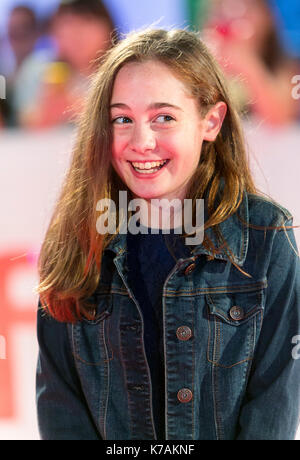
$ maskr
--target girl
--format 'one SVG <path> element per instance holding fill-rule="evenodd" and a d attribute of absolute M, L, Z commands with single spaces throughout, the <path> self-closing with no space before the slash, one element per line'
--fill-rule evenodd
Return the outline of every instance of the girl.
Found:
<path fill-rule="evenodd" d="M 248 168 L 241 128 L 218 66 L 196 34 L 181 30 L 149 30 L 130 35 L 110 50 L 93 79 L 85 110 L 81 118 L 72 162 L 43 244 L 39 260 L 40 280 L 39 288 L 38 335 L 40 349 L 37 373 L 37 402 L 40 431 L 42 439 L 166 439 L 170 440 L 225 439 L 294 439 L 299 413 L 299 362 L 298 357 L 299 323 L 299 260 L 296 254 L 291 215 L 286 209 L 258 195 Z M 178 233 L 177 206 L 169 229 L 163 226 L 166 205 L 155 222 L 152 212 L 155 200 L 180 201 L 182 208 L 192 202 L 192 215 L 187 219 L 193 231 Z M 140 232 L 125 230 L 134 210 L 131 199 L 140 199 L 149 207 L 139 215 Z M 204 240 L 183 239 L 199 230 L 198 213 L 204 216 Z M 120 203 L 125 193 L 129 202 L 127 215 Z M 99 212 L 106 210 L 106 229 Z M 203 210 L 196 204 L 204 200 Z"/>

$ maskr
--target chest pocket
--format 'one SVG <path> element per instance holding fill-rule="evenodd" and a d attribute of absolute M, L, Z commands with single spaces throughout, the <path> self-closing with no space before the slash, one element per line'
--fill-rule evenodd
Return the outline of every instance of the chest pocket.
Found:
<path fill-rule="evenodd" d="M 82 363 L 89 365 L 101 365 L 112 359 L 113 355 L 110 344 L 110 327 L 112 311 L 112 295 L 109 293 L 101 293 L 97 295 L 96 302 L 97 306 L 94 311 L 94 318 L 90 320 L 84 319 L 72 326 L 72 340 L 74 357 Z"/>
<path fill-rule="evenodd" d="M 254 351 L 261 327 L 263 312 L 263 290 L 252 292 L 246 292 L 214 294 L 210 294 L 206 295 L 206 299 L 208 316 L 208 332 L 207 359 L 215 365 L 223 367 L 232 367 L 240 364 L 253 358 Z"/>

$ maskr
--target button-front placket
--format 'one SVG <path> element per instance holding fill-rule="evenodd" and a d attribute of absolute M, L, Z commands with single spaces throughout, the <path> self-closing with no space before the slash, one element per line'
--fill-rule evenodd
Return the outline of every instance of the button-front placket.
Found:
<path fill-rule="evenodd" d="M 165 396 L 166 402 L 166 440 L 182 439 L 189 440 L 193 439 L 194 433 L 194 408 L 193 393 L 195 364 L 194 359 L 195 355 L 194 351 L 193 328 L 195 303 L 193 297 L 186 294 L 187 285 L 192 291 L 193 287 L 193 277 L 189 276 L 188 283 L 186 277 L 182 277 L 184 267 L 192 259 L 180 259 L 165 281 L 163 293 L 164 337 L 165 366 L 166 368 L 166 392 Z M 191 274 L 195 267 L 191 267 L 188 272 Z M 194 264 L 189 263 L 188 267 Z"/>

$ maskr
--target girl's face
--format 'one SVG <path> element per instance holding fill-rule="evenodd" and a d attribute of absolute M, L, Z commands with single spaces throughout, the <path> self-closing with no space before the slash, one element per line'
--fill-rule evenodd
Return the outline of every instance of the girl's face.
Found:
<path fill-rule="evenodd" d="M 112 165 L 122 180 L 132 192 L 135 197 L 147 199 L 178 198 L 183 199 L 186 195 L 187 186 L 198 165 L 203 139 L 212 140 L 209 133 L 213 130 L 213 121 L 201 117 L 196 99 L 190 95 L 183 82 L 174 75 L 167 65 L 156 61 L 148 61 L 144 63 L 129 63 L 120 69 L 115 80 L 111 102 L 111 120 L 113 131 L 112 154 Z"/>

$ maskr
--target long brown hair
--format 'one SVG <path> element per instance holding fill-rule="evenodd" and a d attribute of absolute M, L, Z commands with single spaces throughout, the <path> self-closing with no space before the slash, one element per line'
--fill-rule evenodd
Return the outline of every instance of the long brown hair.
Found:
<path fill-rule="evenodd" d="M 97 212 L 96 203 L 103 198 L 110 198 L 116 201 L 119 190 L 129 191 L 111 167 L 111 143 L 112 137 L 109 108 L 115 77 L 122 66 L 129 62 L 143 62 L 147 60 L 157 60 L 164 63 L 177 74 L 198 101 L 202 116 L 219 101 L 225 101 L 228 109 L 220 132 L 214 142 L 204 142 L 198 167 L 190 184 L 188 197 L 193 199 L 206 197 L 209 217 L 204 228 L 215 227 L 236 212 L 240 205 L 245 192 L 257 193 L 248 167 L 242 131 L 237 113 L 230 99 L 222 73 L 218 65 L 196 33 L 183 30 L 174 30 L 168 31 L 154 29 L 130 34 L 109 50 L 93 78 L 84 109 L 78 123 L 77 139 L 74 145 L 72 161 L 68 171 L 42 246 L 39 259 L 39 270 L 40 282 L 37 289 L 42 304 L 54 318 L 60 321 L 75 321 L 90 314 L 84 300 L 95 292 L 99 282 L 102 255 L 105 248 L 114 235 L 100 235 L 96 229 Z"/>

